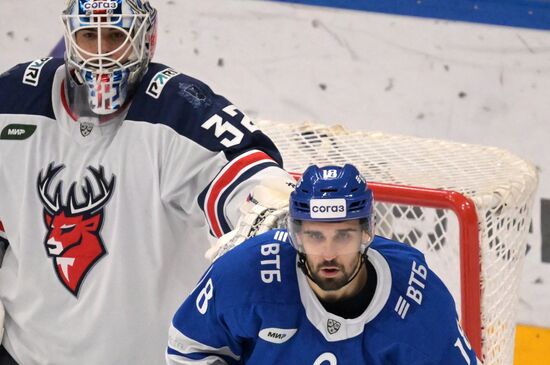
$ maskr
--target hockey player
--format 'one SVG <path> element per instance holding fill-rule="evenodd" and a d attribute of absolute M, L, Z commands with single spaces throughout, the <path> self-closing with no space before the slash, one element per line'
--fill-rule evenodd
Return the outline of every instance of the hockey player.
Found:
<path fill-rule="evenodd" d="M 45 58 L 17 66 L 0 75 L 0 245 L 7 246 L 0 271 L 0 299 L 5 308 L 5 328 L 0 355 L 0 363 L 45 364 L 158 364 L 164 362 L 168 324 L 184 293 L 189 292 L 207 264 L 203 257 L 210 230 L 217 238 L 234 227 L 241 214 L 240 207 L 251 190 L 258 186 L 283 196 L 290 193 L 280 155 L 270 140 L 236 107 L 201 82 L 160 64 L 150 63 L 155 49 L 157 13 L 147 0 L 70 0 L 63 14 L 66 48 L 65 60 Z M 239 228 L 246 234 L 247 221 L 275 223 L 284 212 L 284 203 L 276 211 L 256 200 L 246 202 Z"/>
<path fill-rule="evenodd" d="M 422 254 L 412 247 L 374 235 L 373 196 L 364 179 L 353 165 L 322 167 L 310 166 L 291 195 L 288 230 L 279 229 L 251 238 L 214 262 L 201 279 L 196 288 L 176 313 L 169 331 L 167 364 L 356 365 L 456 365 L 477 364 L 477 359 L 459 325 L 453 299 L 444 284 L 429 268 Z"/>

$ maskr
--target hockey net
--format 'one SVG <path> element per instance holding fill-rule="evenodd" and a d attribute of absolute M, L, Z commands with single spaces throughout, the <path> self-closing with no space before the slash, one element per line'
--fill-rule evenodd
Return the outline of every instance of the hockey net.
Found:
<path fill-rule="evenodd" d="M 286 171 L 300 173 L 310 164 L 322 165 L 354 163 L 369 181 L 375 197 L 376 233 L 416 247 L 424 253 L 429 265 L 447 285 L 455 299 L 461 322 L 474 349 L 485 365 L 512 365 L 513 360 L 518 292 L 534 196 L 538 181 L 536 168 L 531 164 L 502 149 L 437 140 L 359 131 L 349 131 L 340 126 L 329 126 L 310 123 L 292 124 L 259 121 L 258 125 L 275 143 L 282 152 Z"/>

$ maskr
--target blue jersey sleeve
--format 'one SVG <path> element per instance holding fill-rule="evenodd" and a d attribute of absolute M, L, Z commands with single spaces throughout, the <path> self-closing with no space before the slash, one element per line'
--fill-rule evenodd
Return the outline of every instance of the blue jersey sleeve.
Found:
<path fill-rule="evenodd" d="M 190 364 L 200 360 L 211 361 L 207 363 L 219 363 L 213 360 L 215 359 L 221 364 L 239 364 L 242 356 L 242 349 L 240 344 L 236 339 L 233 333 L 234 327 L 230 327 L 218 310 L 217 296 L 218 284 L 212 276 L 212 270 L 209 270 L 203 277 L 196 288 L 177 311 L 170 326 L 168 347 L 166 356 L 168 364 Z"/>
<path fill-rule="evenodd" d="M 275 357 L 273 343 L 282 343 L 291 338 L 301 319 L 296 308 L 299 301 L 299 295 L 296 283 L 296 252 L 286 241 L 288 236 L 285 231 L 275 230 L 253 237 L 227 253 L 216 261 L 201 279 L 192 293 L 185 301 L 175 314 L 170 329 L 167 357 L 168 364 L 196 364 L 198 360 L 204 361 L 199 363 L 228 364 L 264 363 L 265 358 L 257 359 L 259 351 L 263 356 L 269 353 Z M 268 339 L 258 345 L 258 338 Z M 251 357 L 256 348 L 255 358 Z"/>
<path fill-rule="evenodd" d="M 455 365 L 474 364 L 478 364 L 477 357 L 461 327 L 457 318 L 454 327 L 452 323 L 449 323 L 450 334 L 448 347 L 443 349 L 441 356 L 441 363 Z"/>
<path fill-rule="evenodd" d="M 445 364 L 446 365 L 472 365 L 477 364 L 477 360 L 476 355 L 463 330 L 460 324 L 456 310 L 456 306 L 451 294 L 440 278 L 425 263 L 427 270 L 426 290 L 424 296 L 426 302 L 426 306 L 421 316 L 425 324 L 424 331 L 428 336 L 427 340 L 428 346 L 424 348 L 424 352 L 428 354 L 429 358 L 433 360 L 433 365 Z M 428 345 L 433 343 L 433 347 Z"/>
<path fill-rule="evenodd" d="M 421 252 L 414 248 L 397 242 L 377 237 L 371 246 L 383 255 L 391 268 L 392 292 L 384 311 L 373 323 L 374 327 L 384 333 L 380 351 L 388 353 L 389 361 L 396 364 L 451 365 L 477 364 L 476 355 L 472 348 L 459 323 L 455 301 L 445 284 L 429 266 Z"/>
<path fill-rule="evenodd" d="M 420 353 L 416 351 L 412 351 L 408 354 L 404 356 L 402 360 L 397 362 L 398 364 L 419 365 L 472 365 L 481 364 L 476 355 L 463 331 L 460 326 L 458 319 L 444 323 L 433 321 L 438 324 L 434 326 L 433 331 L 432 345 L 428 352 Z M 404 359 L 409 356 L 409 360 Z"/>

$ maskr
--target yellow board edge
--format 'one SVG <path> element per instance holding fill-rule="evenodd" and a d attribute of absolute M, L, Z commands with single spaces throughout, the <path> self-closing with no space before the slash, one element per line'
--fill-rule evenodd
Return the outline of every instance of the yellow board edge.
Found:
<path fill-rule="evenodd" d="M 516 329 L 516 333 L 514 359 L 514 365 L 550 365 L 550 329 L 538 327 L 522 325 L 518 325 Z"/>

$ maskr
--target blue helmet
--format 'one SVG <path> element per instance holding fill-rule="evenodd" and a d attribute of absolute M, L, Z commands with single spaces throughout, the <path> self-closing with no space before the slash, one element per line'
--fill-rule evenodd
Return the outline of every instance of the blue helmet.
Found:
<path fill-rule="evenodd" d="M 346 164 L 342 167 L 336 166 L 319 167 L 313 164 L 306 169 L 296 187 L 290 196 L 289 209 L 289 229 L 291 236 L 295 236 L 296 224 L 302 221 L 334 222 L 359 219 L 363 228 L 367 231 L 372 240 L 374 223 L 373 214 L 373 195 L 365 180 L 356 167 L 350 164 Z M 293 239 L 293 244 L 297 250 L 301 252 L 301 247 L 297 247 L 297 240 Z M 371 241 L 363 243 L 363 252 Z"/>
<path fill-rule="evenodd" d="M 365 180 L 356 167 L 350 164 L 346 164 L 342 167 L 336 166 L 319 167 L 313 164 L 307 168 L 290 197 L 290 217 L 301 220 L 336 221 L 367 218 L 371 219 L 373 207 L 373 199 L 372 192 L 368 187 Z"/>

